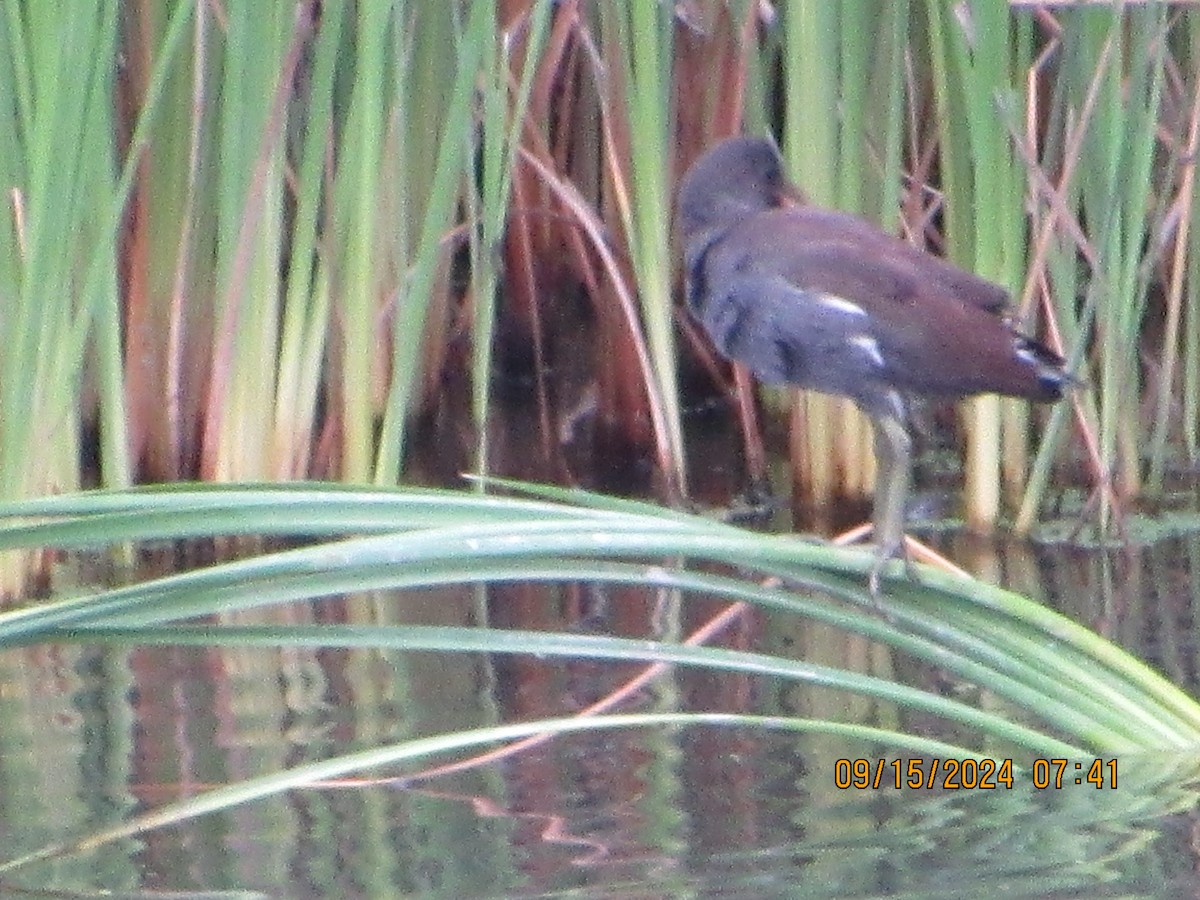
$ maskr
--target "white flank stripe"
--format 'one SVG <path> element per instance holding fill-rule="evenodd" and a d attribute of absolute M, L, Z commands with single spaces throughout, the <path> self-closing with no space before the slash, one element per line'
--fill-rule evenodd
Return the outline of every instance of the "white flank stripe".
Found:
<path fill-rule="evenodd" d="M 873 338 L 867 335 L 857 335 L 849 339 L 849 343 L 862 349 L 868 355 L 875 365 L 881 368 L 885 365 L 880 350 L 878 342 Z"/>
<path fill-rule="evenodd" d="M 859 306 L 850 301 L 832 294 L 818 294 L 818 300 L 821 304 L 848 314 L 859 316 L 866 316 L 866 312 Z"/>

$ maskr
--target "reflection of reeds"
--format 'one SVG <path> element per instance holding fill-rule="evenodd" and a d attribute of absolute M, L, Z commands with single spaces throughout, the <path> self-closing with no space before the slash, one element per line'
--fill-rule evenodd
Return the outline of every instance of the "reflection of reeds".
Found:
<path fill-rule="evenodd" d="M 487 470 L 486 428 L 493 343 L 507 338 L 531 358 L 543 428 L 529 443 L 547 458 L 558 451 L 541 352 L 557 298 L 581 286 L 595 311 L 597 427 L 656 461 L 669 495 L 684 486 L 670 213 L 674 179 L 706 143 L 743 126 L 776 132 L 794 178 L 816 199 L 904 229 L 905 235 L 1013 289 L 1026 324 L 1074 356 L 1083 385 L 1070 402 L 1045 413 L 985 398 L 964 415 L 968 522 L 986 530 L 1008 497 L 1022 529 L 1030 528 L 1056 458 L 1077 433 L 1101 524 L 1112 521 L 1118 498 L 1161 485 L 1173 453 L 1197 455 L 1200 372 L 1194 173 L 1200 105 L 1195 72 L 1200 12 L 1163 3 L 1081 8 L 1032 4 L 888 4 L 871 17 L 863 4 L 494 2 L 370 3 L 233 0 L 226 4 L 94 1 L 89 13 L 5 18 L 0 46 L 0 155 L 9 213 L 0 218 L 0 292 L 5 340 L 0 350 L 0 491 L 12 498 L 77 486 L 83 422 L 97 421 L 100 480 L 336 478 L 391 483 L 401 478 L 410 416 L 437 405 L 445 367 L 468 358 L 478 439 L 476 468 Z M 861 420 L 844 402 L 808 397 L 794 402 L 794 479 L 807 506 L 870 490 L 874 469 Z M 751 471 L 763 470 L 755 432 L 747 436 Z M 754 432 L 752 399 L 742 386 L 743 419 Z M 465 331 L 472 354 L 451 352 Z M 467 259 L 470 282 L 453 276 Z M 777 417 L 784 398 L 765 398 Z"/>

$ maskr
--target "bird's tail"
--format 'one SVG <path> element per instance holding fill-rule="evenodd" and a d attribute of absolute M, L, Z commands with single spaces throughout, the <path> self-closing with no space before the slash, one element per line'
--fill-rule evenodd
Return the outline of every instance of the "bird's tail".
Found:
<path fill-rule="evenodd" d="M 1015 338 L 1017 357 L 1030 366 L 1038 388 L 1038 396 L 1031 398 L 1046 401 L 1054 401 L 1062 398 L 1067 391 L 1079 386 L 1082 382 L 1066 371 L 1065 361 L 1060 355 L 1033 339 L 1017 334 Z"/>

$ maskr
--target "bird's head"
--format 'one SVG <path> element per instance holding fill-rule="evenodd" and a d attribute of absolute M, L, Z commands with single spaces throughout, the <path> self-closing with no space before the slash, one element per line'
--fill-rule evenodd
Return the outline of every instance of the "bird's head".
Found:
<path fill-rule="evenodd" d="M 680 231 L 685 241 L 702 234 L 727 227 L 751 215 L 792 202 L 802 201 L 802 194 L 784 178 L 780 154 L 771 141 L 758 137 L 743 136 L 726 139 L 711 148 L 693 163 L 682 179 L 678 195 L 678 211 Z"/>

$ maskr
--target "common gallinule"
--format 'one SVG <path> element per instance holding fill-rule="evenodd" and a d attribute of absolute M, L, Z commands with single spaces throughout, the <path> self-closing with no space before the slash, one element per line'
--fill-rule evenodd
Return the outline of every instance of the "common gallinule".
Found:
<path fill-rule="evenodd" d="M 784 383 L 851 398 L 872 422 L 878 470 L 874 515 L 877 552 L 868 583 L 875 598 L 887 563 L 898 556 L 909 567 L 903 539 L 904 506 L 910 482 L 911 442 L 906 423 L 908 395 L 953 398 L 986 392 L 1050 402 L 1059 399 L 1071 381 L 1060 355 L 1013 330 L 1003 315 L 1008 296 L 1004 289 L 910 245 L 858 217 L 812 206 L 786 204 L 803 198 L 784 178 L 779 151 L 766 139 L 738 136 L 715 145 L 693 164 L 680 183 L 677 215 L 684 247 L 687 304 L 718 350 L 767 383 Z"/>

